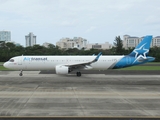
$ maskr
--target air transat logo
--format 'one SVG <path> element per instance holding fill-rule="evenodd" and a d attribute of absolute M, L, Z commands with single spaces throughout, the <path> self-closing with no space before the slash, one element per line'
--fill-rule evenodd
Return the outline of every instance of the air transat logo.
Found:
<path fill-rule="evenodd" d="M 23 61 L 46 61 L 47 60 L 47 56 L 46 58 L 42 58 L 36 57 L 38 58 L 30 57 L 24 57 Z"/>
<path fill-rule="evenodd" d="M 146 55 L 149 51 L 149 49 L 145 49 L 145 47 L 143 47 L 147 44 L 146 43 L 144 44 L 139 48 L 133 50 L 135 51 L 133 51 L 135 54 L 135 58 L 136 58 L 134 62 L 132 63 L 135 63 L 137 61 L 141 62 L 139 61 L 147 59 Z"/>
<path fill-rule="evenodd" d="M 30 61 L 30 58 L 28 57 L 26 57 L 22 60 L 25 61 Z"/>

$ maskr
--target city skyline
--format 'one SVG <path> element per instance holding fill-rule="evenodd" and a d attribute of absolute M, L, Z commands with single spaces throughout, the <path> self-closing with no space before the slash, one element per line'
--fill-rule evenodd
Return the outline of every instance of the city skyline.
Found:
<path fill-rule="evenodd" d="M 81 37 L 86 39 L 91 43 L 103 43 L 108 42 L 112 44 L 116 36 L 121 36 L 122 39 L 124 34 L 128 34 L 132 36 L 141 36 L 150 35 L 157 36 L 159 35 L 160 21 L 159 17 L 160 13 L 159 5 L 160 1 L 156 0 L 151 1 L 149 0 L 140 0 L 142 1 L 134 0 L 125 0 L 121 1 L 117 0 L 97 0 L 89 1 L 83 0 L 79 1 L 71 0 L 49 0 L 45 1 L 41 0 L 6 0 L 8 1 L 2 0 L 0 6 L 0 21 L 1 31 L 4 30 L 11 31 L 12 35 L 11 40 L 16 41 L 25 47 L 25 35 L 30 32 L 33 32 L 37 37 L 37 44 L 41 45 L 46 42 L 51 43 L 55 45 L 58 40 L 64 37 L 68 37 L 70 38 L 77 37 Z"/>
<path fill-rule="evenodd" d="M 3 39 L 5 40 L 0 40 L 1 41 L 11 42 L 19 46 L 20 45 L 24 46 L 22 47 L 27 47 L 35 45 L 46 46 L 48 46 L 50 44 L 57 45 L 58 42 L 63 42 L 67 40 L 68 42 L 68 40 L 73 42 L 73 43 L 75 42 L 75 45 L 77 45 L 80 43 L 76 43 L 76 42 L 79 38 L 80 42 L 81 40 L 85 40 L 87 42 L 85 43 L 87 47 L 94 45 L 102 45 L 103 47 L 107 45 L 107 49 L 109 49 L 112 45 L 113 47 L 113 44 L 108 42 L 100 43 L 101 42 L 91 43 L 86 39 L 81 37 L 75 37 L 71 38 L 67 37 L 63 37 L 61 38 L 54 44 L 50 42 L 48 42 L 48 41 L 41 44 L 38 44 L 36 41 L 36 37 L 38 37 L 31 32 L 27 35 L 25 35 L 25 46 L 21 44 L 16 42 L 16 41 L 11 40 L 11 35 L 11 31 L 0 31 L 0 32 L 2 35 L 1 34 L 0 38 L 3 37 L 4 33 L 3 35 L 4 32 L 6 37 L 6 35 L 8 36 L 6 33 L 9 33 L 10 34 L 9 37 L 10 37 L 8 41 L 7 39 L 9 38 L 5 39 L 7 40 Z M 134 36 L 125 34 L 121 39 L 123 42 L 124 48 L 133 47 L 134 47 L 146 36 Z M 158 46 L 159 48 L 160 44 L 160 36 L 152 36 L 153 38 L 152 37 L 152 42 L 151 47 Z M 71 48 L 75 48 L 76 46 L 71 46 L 73 47 L 68 47 Z M 130 39 L 126 39 L 126 35 L 128 38 Z M 79 49 L 82 47 L 79 47 L 81 46 L 77 47 Z M 129 43 L 128 43 L 130 40 L 131 44 Z M 127 40 L 128 42 L 126 43 Z M 58 46 L 60 46 L 59 44 Z M 126 47 L 127 46 L 129 47 Z"/>

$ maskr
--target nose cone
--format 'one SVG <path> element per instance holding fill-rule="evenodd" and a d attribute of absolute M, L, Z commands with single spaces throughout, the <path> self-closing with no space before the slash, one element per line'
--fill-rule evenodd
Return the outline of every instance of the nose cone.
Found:
<path fill-rule="evenodd" d="M 8 68 L 7 62 L 6 62 L 2 65 L 6 68 Z"/>

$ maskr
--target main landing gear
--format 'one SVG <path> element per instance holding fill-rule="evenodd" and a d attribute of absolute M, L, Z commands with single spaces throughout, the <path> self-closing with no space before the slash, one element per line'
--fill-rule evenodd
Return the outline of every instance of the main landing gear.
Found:
<path fill-rule="evenodd" d="M 81 72 L 78 72 L 76 73 L 79 78 L 81 76 Z"/>
<path fill-rule="evenodd" d="M 19 74 L 19 76 L 23 76 L 23 71 L 21 70 Z"/>

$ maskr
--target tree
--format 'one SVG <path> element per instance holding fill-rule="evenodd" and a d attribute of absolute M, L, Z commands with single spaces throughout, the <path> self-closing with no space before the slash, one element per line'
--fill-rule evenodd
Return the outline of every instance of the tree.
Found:
<path fill-rule="evenodd" d="M 6 46 L 10 49 L 13 49 L 17 46 L 13 43 L 8 42 L 7 44 L 6 42 Z"/>
<path fill-rule="evenodd" d="M 52 44 L 50 44 L 49 43 L 48 48 L 55 48 L 56 46 Z"/>
<path fill-rule="evenodd" d="M 115 53 L 118 54 L 123 54 L 123 43 L 119 35 L 117 38 L 117 35 L 116 37 L 113 44 L 114 44 L 115 48 Z"/>

